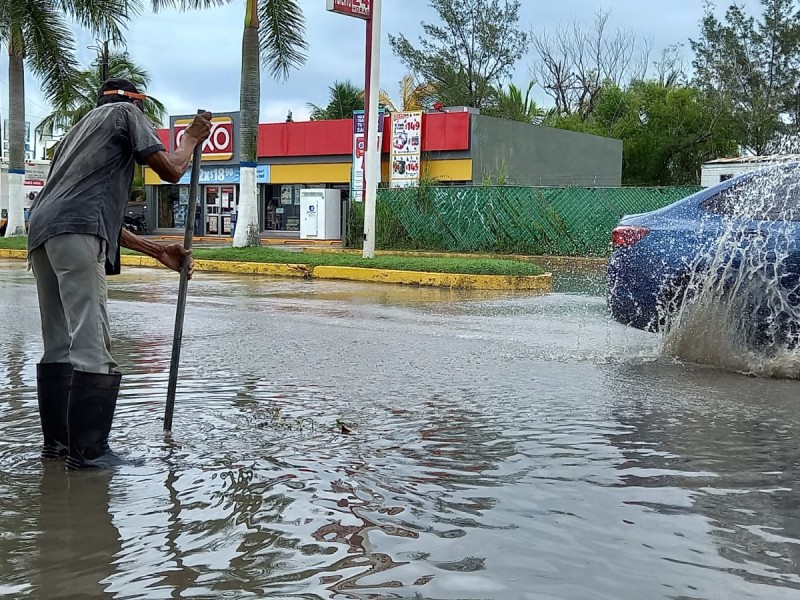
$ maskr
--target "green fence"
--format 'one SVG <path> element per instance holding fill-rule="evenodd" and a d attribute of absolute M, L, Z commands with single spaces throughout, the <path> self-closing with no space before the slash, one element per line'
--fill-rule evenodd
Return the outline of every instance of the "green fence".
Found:
<path fill-rule="evenodd" d="M 502 186 L 436 187 L 423 185 L 417 188 L 379 190 L 376 213 L 376 248 L 381 249 L 409 249 L 460 252 L 484 252 L 584 256 L 605 256 L 610 251 L 610 234 L 622 215 L 645 212 L 660 208 L 698 191 L 700 187 L 630 188 L 557 188 Z M 351 202 L 347 246 L 359 247 L 363 239 L 363 204 Z"/>

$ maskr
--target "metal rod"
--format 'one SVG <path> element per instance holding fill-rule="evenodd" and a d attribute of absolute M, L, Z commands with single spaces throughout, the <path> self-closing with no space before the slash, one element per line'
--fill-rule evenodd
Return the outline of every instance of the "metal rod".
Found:
<path fill-rule="evenodd" d="M 102 59 L 102 79 L 104 83 L 107 80 L 109 75 L 109 59 L 108 42 L 107 40 L 103 42 Z"/>
<path fill-rule="evenodd" d="M 168 433 L 172 431 L 173 418 L 178 371 L 182 342 L 183 327 L 188 286 L 188 256 L 183 263 L 180 274 L 180 280 L 169 377 L 167 397 L 164 421 L 164 432 Z M 184 241 L 184 249 L 191 249 L 193 238 L 193 231 L 199 193 L 200 166 L 202 151 L 202 141 L 194 149 L 191 171 L 188 205 Z M 199 110 L 197 114 L 203 114 L 205 110 Z"/>

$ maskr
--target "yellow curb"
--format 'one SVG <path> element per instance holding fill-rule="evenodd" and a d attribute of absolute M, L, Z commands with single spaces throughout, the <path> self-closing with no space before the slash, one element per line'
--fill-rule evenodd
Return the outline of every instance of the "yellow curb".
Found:
<path fill-rule="evenodd" d="M 608 257 L 581 257 L 541 255 L 494 254 L 490 253 L 455 253 L 420 251 L 405 251 L 377 250 L 375 256 L 391 256 L 433 258 L 459 258 L 517 260 L 539 264 L 546 263 L 553 266 L 585 267 L 604 266 L 608 263 Z M 304 248 L 303 253 L 319 255 L 343 253 L 345 254 L 361 255 L 363 251 L 355 249 L 316 248 Z"/>
<path fill-rule="evenodd" d="M 328 279 L 358 281 L 479 290 L 521 290 L 547 292 L 552 291 L 552 273 L 535 276 L 472 275 L 394 270 L 354 267 L 320 266 L 313 267 L 303 264 L 260 263 L 195 259 L 195 271 L 292 277 L 308 277 L 318 279 Z M 139 255 L 121 255 L 121 265 L 132 267 L 164 268 L 161 263 L 150 257 Z M 0 258 L 26 259 L 26 250 L 0 249 Z"/>
<path fill-rule="evenodd" d="M 195 259 L 195 270 L 226 273 L 253 274 L 292 277 L 311 277 L 312 268 L 308 265 L 298 264 L 262 263 L 227 261 L 217 261 L 211 260 Z"/>
<path fill-rule="evenodd" d="M 27 259 L 27 251 L 20 249 L 0 249 L 0 258 L 19 259 Z"/>
<path fill-rule="evenodd" d="M 500 290 L 523 290 L 549 292 L 552 288 L 552 273 L 534 276 L 471 275 L 393 270 L 353 267 L 318 266 L 313 269 L 312 277 L 316 279 L 336 279 L 356 281 L 442 287 L 465 289 Z"/>
<path fill-rule="evenodd" d="M 195 271 L 243 274 L 253 274 L 292 277 L 309 277 L 312 269 L 307 265 L 297 264 L 260 263 L 195 259 L 194 264 Z M 151 257 L 135 255 L 122 255 L 121 264 L 126 266 L 151 267 L 164 268 L 162 264 Z"/>

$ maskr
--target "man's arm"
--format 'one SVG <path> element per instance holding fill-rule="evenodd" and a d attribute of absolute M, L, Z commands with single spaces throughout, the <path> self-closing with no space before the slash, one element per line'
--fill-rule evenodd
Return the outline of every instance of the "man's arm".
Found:
<path fill-rule="evenodd" d="M 123 247 L 136 251 L 151 257 L 157 260 L 170 269 L 180 272 L 184 257 L 189 256 L 188 273 L 188 278 L 191 279 L 193 272 L 193 260 L 191 256 L 191 250 L 187 250 L 180 244 L 162 245 L 140 237 L 123 228 L 121 236 L 120 243 Z"/>
<path fill-rule="evenodd" d="M 211 128 L 211 114 L 207 112 L 195 117 L 193 121 L 185 131 L 179 146 L 172 154 L 162 150 L 148 155 L 145 159 L 147 165 L 155 171 L 161 179 L 173 184 L 177 183 L 186 171 L 191 161 L 193 152 L 196 146 L 209 136 Z"/>

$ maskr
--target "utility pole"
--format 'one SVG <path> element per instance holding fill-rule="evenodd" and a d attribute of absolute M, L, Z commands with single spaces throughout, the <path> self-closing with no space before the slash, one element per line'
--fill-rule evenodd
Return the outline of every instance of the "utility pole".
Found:
<path fill-rule="evenodd" d="M 364 202 L 365 214 L 363 257 L 374 258 L 375 234 L 376 197 L 381 165 L 381 149 L 377 143 L 377 131 L 373 134 L 373 128 L 379 126 L 378 117 L 378 107 L 380 63 L 381 17 L 381 0 L 327 0 L 328 11 L 366 20 L 365 77 L 365 99 L 364 130 L 365 152 L 364 186 L 362 198 Z"/>
<path fill-rule="evenodd" d="M 381 149 L 377 145 L 377 131 L 365 138 L 365 192 L 364 201 L 365 215 L 363 253 L 363 258 L 374 258 L 375 242 L 375 226 L 377 187 L 380 174 Z M 372 0 L 370 24 L 371 34 L 370 46 L 371 50 L 369 58 L 370 68 L 370 76 L 367 94 L 368 104 L 365 108 L 365 130 L 369 131 L 378 125 L 378 104 L 380 72 L 381 9 L 381 0 Z"/>

